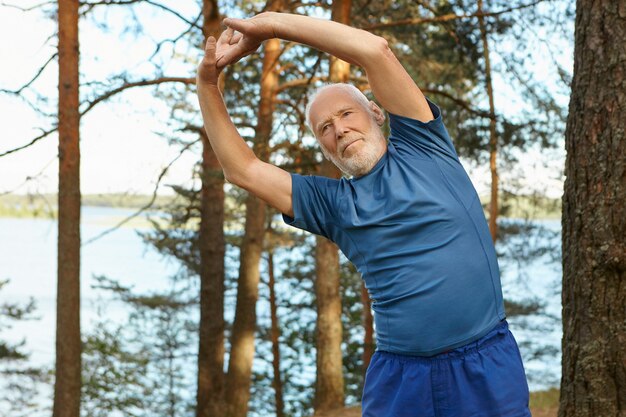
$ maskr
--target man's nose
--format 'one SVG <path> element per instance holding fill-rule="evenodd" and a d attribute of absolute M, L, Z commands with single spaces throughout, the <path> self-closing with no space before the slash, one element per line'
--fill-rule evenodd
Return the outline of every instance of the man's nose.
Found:
<path fill-rule="evenodd" d="M 349 130 L 345 124 L 340 122 L 336 122 L 335 129 L 337 139 L 343 138 Z"/>

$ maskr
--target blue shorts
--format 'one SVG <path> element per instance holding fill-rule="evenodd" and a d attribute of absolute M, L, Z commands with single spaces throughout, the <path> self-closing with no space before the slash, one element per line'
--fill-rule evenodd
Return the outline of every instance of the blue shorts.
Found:
<path fill-rule="evenodd" d="M 503 320 L 482 338 L 461 347 L 430 357 L 400 355 L 382 351 L 375 352 L 367 370 L 362 401 L 362 417 L 532 417 L 529 408 L 529 391 L 521 356 L 516 342 L 508 327 L 507 321 Z"/>

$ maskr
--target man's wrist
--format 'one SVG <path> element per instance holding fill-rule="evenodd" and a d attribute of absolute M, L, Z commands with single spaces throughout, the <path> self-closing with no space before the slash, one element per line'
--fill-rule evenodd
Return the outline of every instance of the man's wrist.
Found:
<path fill-rule="evenodd" d="M 217 83 L 213 83 L 208 81 L 204 81 L 196 80 L 196 82 L 197 90 L 202 93 L 209 94 L 217 94 L 221 95 L 221 92 Z"/>
<path fill-rule="evenodd" d="M 276 38 L 281 38 L 279 31 L 281 15 L 285 14 L 272 11 L 266 11 L 261 13 L 257 16 L 262 16 L 267 18 L 270 19 L 272 29 L 273 37 L 269 39 Z"/>

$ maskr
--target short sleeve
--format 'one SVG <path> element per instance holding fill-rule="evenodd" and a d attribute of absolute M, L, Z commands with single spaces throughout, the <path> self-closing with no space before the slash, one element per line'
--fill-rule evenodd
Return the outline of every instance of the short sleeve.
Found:
<path fill-rule="evenodd" d="M 336 223 L 335 218 L 337 211 L 335 210 L 339 185 L 339 181 L 335 179 L 317 176 L 304 176 L 292 173 L 292 202 L 294 214 L 294 218 L 283 214 L 283 219 L 287 224 L 315 234 L 320 235 L 332 240 L 332 230 Z"/>
<path fill-rule="evenodd" d="M 447 131 L 443 123 L 441 112 L 438 106 L 426 98 L 435 119 L 428 122 L 424 122 L 411 118 L 390 113 L 390 134 L 389 141 L 401 152 L 406 152 L 419 157 L 428 158 L 434 156 L 440 156 L 452 158 L 458 161 L 459 159 L 453 144 Z"/>

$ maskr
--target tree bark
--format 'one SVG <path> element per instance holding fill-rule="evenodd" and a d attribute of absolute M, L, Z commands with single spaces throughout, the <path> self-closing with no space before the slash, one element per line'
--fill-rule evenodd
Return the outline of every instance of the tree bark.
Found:
<path fill-rule="evenodd" d="M 477 5 L 477 11 L 483 49 L 483 57 L 485 61 L 485 81 L 489 103 L 490 125 L 490 139 L 489 143 L 491 182 L 491 193 L 489 209 L 489 227 L 493 243 L 496 242 L 497 236 L 498 198 L 497 153 L 498 149 L 494 100 L 491 71 L 489 47 L 486 29 L 483 14 L 483 4 L 482 0 L 478 0 Z"/>
<path fill-rule="evenodd" d="M 224 367 L 224 332 L 225 328 L 224 315 L 224 266 L 225 246 L 223 229 L 224 209 L 223 173 L 206 137 L 202 132 L 203 154 L 202 167 L 203 173 L 200 232 L 199 240 L 201 269 L 200 308 L 198 367 L 197 407 L 196 416 L 205 417 L 223 414 Z"/>
<path fill-rule="evenodd" d="M 79 105 L 79 74 L 78 1 L 59 0 L 58 7 L 59 43 L 59 99 L 58 110 L 59 166 L 57 267 L 58 276 L 57 295 L 56 344 L 56 375 L 54 392 L 53 417 L 78 417 L 80 412 L 81 370 L 80 309 L 80 220 L 81 198 L 80 190 Z"/>
<path fill-rule="evenodd" d="M 271 335 L 273 359 L 272 361 L 274 374 L 273 385 L 275 391 L 276 417 L 285 417 L 283 395 L 283 387 L 280 368 L 280 346 L 279 342 L 280 334 L 280 330 L 277 313 L 277 305 L 275 287 L 274 265 L 273 258 L 273 252 L 270 248 L 268 252 L 268 268 L 270 300 L 271 328 Z"/>
<path fill-rule="evenodd" d="M 315 285 L 317 305 L 317 333 L 316 358 L 317 370 L 316 374 L 315 413 L 321 413 L 344 407 L 344 384 L 341 347 L 342 335 L 340 282 L 338 249 L 335 244 L 323 237 L 316 236 L 316 280 Z M 350 68 L 348 63 L 331 56 L 330 69 L 330 76 L 331 82 L 347 82 L 350 74 Z M 351 0 L 333 0 L 331 20 L 346 24 L 350 24 L 350 16 Z M 338 179 L 342 174 L 331 162 L 325 159 L 322 163 L 321 170 L 321 175 Z"/>
<path fill-rule="evenodd" d="M 231 341 L 231 348 L 225 394 L 228 417 L 246 417 L 250 395 L 250 388 L 254 351 L 254 342 L 256 326 L 256 303 L 258 298 L 259 268 L 265 231 L 266 203 L 251 194 L 246 198 L 246 218 L 244 236 L 240 254 L 240 265 L 235 316 Z M 271 136 L 275 98 L 278 84 L 277 64 L 280 53 L 280 40 L 276 38 L 265 41 L 258 120 L 256 128 L 254 149 L 257 156 L 263 160 L 269 160 L 269 140 Z M 274 11 L 282 10 L 282 1 L 274 1 L 269 8 Z"/>
<path fill-rule="evenodd" d="M 200 266 L 200 312 L 196 417 L 222 416 L 224 412 L 224 385 L 225 381 L 224 368 L 224 332 L 225 328 L 224 311 L 225 272 L 224 267 L 225 246 L 224 235 L 224 181 L 223 172 L 203 128 L 201 132 L 202 148 L 202 170 L 201 217 L 199 234 Z M 202 10 L 204 43 L 210 35 L 219 38 L 221 18 L 216 0 L 203 0 Z"/>
<path fill-rule="evenodd" d="M 626 131 L 626 42 L 626 1 L 579 1 L 577 4 L 575 32 L 574 70 L 565 141 L 567 151 L 562 216 L 563 280 L 562 303 L 563 307 L 562 372 L 559 417 L 586 416 L 626 417 Z"/>
<path fill-rule="evenodd" d="M 327 412 L 344 406 L 344 386 L 341 345 L 342 339 L 341 306 L 338 251 L 336 245 L 322 237 L 318 236 L 316 250 L 316 269 L 317 273 L 315 285 L 317 310 L 316 373 L 315 414 Z"/>

